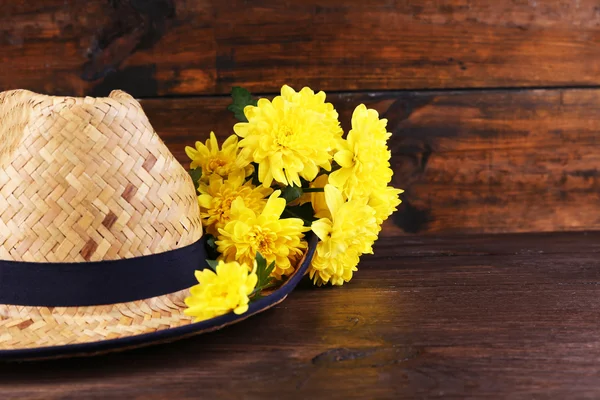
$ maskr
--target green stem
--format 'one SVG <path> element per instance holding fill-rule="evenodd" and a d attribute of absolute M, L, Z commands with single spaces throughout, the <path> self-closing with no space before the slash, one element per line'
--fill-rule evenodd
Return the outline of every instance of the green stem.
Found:
<path fill-rule="evenodd" d="M 286 213 L 292 216 L 292 217 L 300 219 L 306 222 L 310 222 L 305 220 L 301 216 L 293 212 L 288 209 L 284 209 L 283 213 Z"/>
<path fill-rule="evenodd" d="M 324 192 L 324 188 L 303 188 L 302 190 L 304 193 L 319 192 Z"/>
<path fill-rule="evenodd" d="M 329 171 L 329 174 L 338 170 L 341 169 L 341 166 L 337 164 L 333 164 L 332 167 L 331 171 Z"/>
<path fill-rule="evenodd" d="M 262 291 L 276 286 L 280 284 L 282 282 L 275 282 L 270 284 L 269 284 L 259 288 L 255 288 L 251 294 L 247 297 L 252 297 L 256 294 L 260 294 Z"/>

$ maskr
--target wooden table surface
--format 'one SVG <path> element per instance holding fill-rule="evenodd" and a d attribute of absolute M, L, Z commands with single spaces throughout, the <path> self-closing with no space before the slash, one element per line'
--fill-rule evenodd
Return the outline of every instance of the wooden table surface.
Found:
<path fill-rule="evenodd" d="M 126 398 L 130 399 L 231 398 L 420 398 L 509 397 L 600 398 L 600 329 L 598 322 L 600 306 L 600 233 L 557 233 L 541 234 L 382 238 L 376 248 L 376 255 L 365 258 L 352 283 L 340 288 L 315 288 L 305 281 L 282 305 L 224 330 L 181 341 L 127 352 L 89 358 L 39 362 L 0 364 L 0 399 L 21 398 Z"/>

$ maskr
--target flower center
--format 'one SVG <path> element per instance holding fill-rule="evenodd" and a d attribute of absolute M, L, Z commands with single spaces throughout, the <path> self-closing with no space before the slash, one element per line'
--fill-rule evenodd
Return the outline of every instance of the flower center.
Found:
<path fill-rule="evenodd" d="M 276 236 L 274 233 L 267 230 L 264 230 L 257 226 L 257 230 L 254 233 L 254 241 L 257 251 L 261 253 L 261 255 L 265 256 L 271 254 L 276 240 Z"/>
<path fill-rule="evenodd" d="M 209 161 L 208 165 L 208 169 L 213 172 L 217 170 L 222 168 L 227 165 L 227 161 L 220 158 L 214 158 Z"/>
<path fill-rule="evenodd" d="M 235 196 L 228 196 L 223 198 L 215 209 L 216 213 L 222 221 L 228 220 L 229 218 L 231 208 L 231 204 L 235 198 Z"/>
<path fill-rule="evenodd" d="M 294 131 L 288 126 L 286 125 L 282 125 L 278 127 L 277 138 L 277 143 L 281 146 L 285 147 L 289 145 L 294 135 Z"/>

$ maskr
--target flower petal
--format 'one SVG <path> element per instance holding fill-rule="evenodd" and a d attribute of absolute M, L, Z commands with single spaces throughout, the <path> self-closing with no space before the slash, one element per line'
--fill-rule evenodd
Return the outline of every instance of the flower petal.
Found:
<path fill-rule="evenodd" d="M 342 168 L 342 169 L 332 172 L 329 176 L 329 182 L 333 185 L 338 188 L 343 188 L 348 180 L 352 175 L 352 173 L 351 169 L 347 168 Z"/>
<path fill-rule="evenodd" d="M 332 215 L 335 215 L 341 207 L 344 202 L 343 196 L 340 190 L 331 184 L 327 184 L 324 188 L 325 196 L 326 203 Z"/>
<path fill-rule="evenodd" d="M 312 222 L 311 227 L 312 231 L 323 241 L 327 239 L 331 231 L 332 225 L 330 220 L 325 218 Z"/>
<path fill-rule="evenodd" d="M 354 166 L 354 155 L 351 151 L 345 150 L 341 150 L 337 152 L 336 152 L 334 156 L 334 160 L 342 167 L 345 168 L 349 168 L 353 166 Z"/>

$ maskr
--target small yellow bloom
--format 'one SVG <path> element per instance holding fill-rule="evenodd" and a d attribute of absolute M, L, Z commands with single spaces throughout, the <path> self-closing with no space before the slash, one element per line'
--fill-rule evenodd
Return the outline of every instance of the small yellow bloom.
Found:
<path fill-rule="evenodd" d="M 245 205 L 256 213 L 260 213 L 263 209 L 266 203 L 266 197 L 272 193 L 272 188 L 254 187 L 251 181 L 245 181 L 244 171 L 238 170 L 229 175 L 225 180 L 217 175 L 212 175 L 208 184 L 201 182 L 198 189 L 200 193 L 198 197 L 203 224 L 208 233 L 216 237 L 219 229 L 224 227 L 230 220 L 230 211 L 232 202 L 239 197 L 243 199 Z"/>
<path fill-rule="evenodd" d="M 198 141 L 195 144 L 195 148 L 186 146 L 185 151 L 188 156 L 192 161 L 190 165 L 191 170 L 200 167 L 202 170 L 201 182 L 209 182 L 211 176 L 216 175 L 225 178 L 231 173 L 240 170 L 244 171 L 244 176 L 249 176 L 254 171 L 249 159 L 238 156 L 238 136 L 232 135 L 224 141 L 221 151 L 219 148 L 214 132 L 210 132 L 210 137 L 205 144 Z"/>
<path fill-rule="evenodd" d="M 226 314 L 232 311 L 236 314 L 243 314 L 248 310 L 249 296 L 253 291 L 257 283 L 257 276 L 254 271 L 250 272 L 248 265 L 235 262 L 224 263 L 220 261 L 216 268 L 216 273 L 207 268 L 201 271 L 196 271 L 195 276 L 199 283 L 190 289 L 190 296 L 185 299 L 185 304 L 189 307 L 184 311 L 185 315 L 195 317 L 195 322 L 205 320 Z"/>
<path fill-rule="evenodd" d="M 338 114 L 330 103 L 325 103 L 325 92 L 315 94 L 310 88 L 304 88 L 298 93 L 288 86 L 282 86 L 281 96 L 275 97 L 272 102 L 266 99 L 260 99 L 256 107 L 248 106 L 243 110 L 249 122 L 236 124 L 233 129 L 242 139 L 238 145 L 243 148 L 240 156 L 244 159 L 249 158 L 258 164 L 258 177 L 265 187 L 269 187 L 274 180 L 282 184 L 301 186 L 300 176 L 308 181 L 314 180 L 320 169 L 330 170 L 332 157 L 331 153 L 342 134 L 338 119 Z"/>
<path fill-rule="evenodd" d="M 293 272 L 296 264 L 302 256 L 308 244 L 303 240 L 304 234 L 310 228 L 304 228 L 302 219 L 296 218 L 279 219 L 286 205 L 285 199 L 279 197 L 281 192 L 277 189 L 269 198 L 262 212 L 258 213 L 246 206 L 243 198 L 239 197 L 232 202 L 230 214 L 230 222 L 226 224 L 224 228 L 219 229 L 219 238 L 216 242 L 218 251 L 226 262 L 236 260 L 251 266 L 258 251 L 267 261 L 267 265 L 275 261 L 275 268 L 272 275 L 278 279 Z"/>
<path fill-rule="evenodd" d="M 347 140 L 338 140 L 338 149 L 333 158 L 342 168 L 331 173 L 329 178 L 329 182 L 340 189 L 346 197 L 351 198 L 355 196 L 369 196 L 374 189 L 385 187 L 391 180 L 393 174 L 389 162 L 391 155 L 386 143 L 391 134 L 386 131 L 387 120 L 379 118 L 377 111 L 368 109 L 362 104 L 355 109 L 352 118 L 352 130 L 348 133 Z"/>
<path fill-rule="evenodd" d="M 398 205 L 402 202 L 399 195 L 405 191 L 389 186 L 382 188 L 378 188 L 374 190 L 369 197 L 368 201 L 368 205 L 372 207 L 375 211 L 375 215 L 378 225 L 380 225 L 396 210 Z"/>
<path fill-rule="evenodd" d="M 351 279 L 359 260 L 360 255 L 364 253 L 372 253 L 372 246 L 377 237 L 379 229 L 375 216 L 375 210 L 366 204 L 364 199 L 353 199 L 345 201 L 341 191 L 329 183 L 325 188 L 325 199 L 332 216 L 331 218 L 322 218 L 312 223 L 312 230 L 320 239 L 309 271 L 311 277 L 317 285 L 330 282 L 334 285 L 341 285 Z"/>
<path fill-rule="evenodd" d="M 360 259 L 360 254 L 356 251 L 350 251 L 339 255 L 335 258 L 334 265 L 330 265 L 324 268 L 319 269 L 315 268 L 311 265 L 311 269 L 309 271 L 309 275 L 315 285 L 320 286 L 324 285 L 328 283 L 335 286 L 340 286 L 352 279 L 353 273 L 358 270 L 357 266 Z M 321 260 L 325 260 L 322 257 Z"/>

